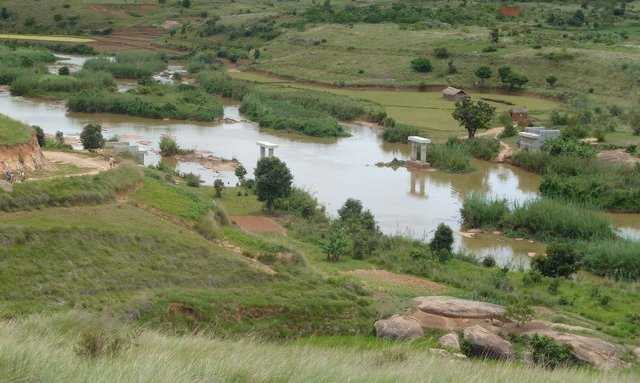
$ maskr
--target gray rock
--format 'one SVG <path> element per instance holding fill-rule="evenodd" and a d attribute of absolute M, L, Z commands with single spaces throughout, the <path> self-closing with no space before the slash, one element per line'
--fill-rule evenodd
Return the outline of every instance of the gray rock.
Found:
<path fill-rule="evenodd" d="M 463 337 L 471 346 L 471 350 L 475 355 L 501 359 L 513 359 L 514 354 L 511 343 L 497 335 L 478 325 L 470 327 L 463 330 Z"/>
<path fill-rule="evenodd" d="M 609 369 L 623 367 L 627 364 L 619 358 L 618 348 L 613 344 L 598 338 L 558 332 L 553 330 L 538 330 L 524 333 L 532 335 L 536 334 L 549 337 L 561 344 L 569 346 L 573 355 L 580 360 L 600 369 Z"/>
<path fill-rule="evenodd" d="M 482 302 L 443 296 L 430 296 L 428 297 L 420 297 L 413 299 L 417 304 L 417 308 L 421 311 L 428 313 L 447 317 L 460 318 L 487 319 L 496 319 L 503 318 L 505 314 L 505 310 L 503 306 Z"/>
<path fill-rule="evenodd" d="M 460 351 L 460 347 L 458 335 L 455 333 L 449 333 L 445 335 L 444 335 L 438 339 L 438 341 L 439 345 L 447 349 L 456 351 Z"/>
<path fill-rule="evenodd" d="M 421 338 L 424 334 L 423 329 L 415 319 L 398 315 L 395 315 L 390 318 L 376 321 L 374 325 L 377 337 L 396 340 L 403 340 Z"/>

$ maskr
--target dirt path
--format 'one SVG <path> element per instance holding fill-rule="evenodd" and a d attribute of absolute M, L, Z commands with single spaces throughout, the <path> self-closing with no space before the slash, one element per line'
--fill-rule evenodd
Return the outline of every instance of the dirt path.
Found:
<path fill-rule="evenodd" d="M 509 145 L 502 141 L 500 141 L 501 150 L 496 158 L 496 162 L 502 163 L 504 162 L 513 155 L 513 150 L 510 145 Z"/>
<path fill-rule="evenodd" d="M 244 231 L 257 234 L 270 233 L 285 235 L 287 234 L 287 230 L 274 220 L 271 218 L 264 216 L 231 216 L 230 218 L 232 222 L 239 226 Z"/>
<path fill-rule="evenodd" d="M 364 280 L 370 280 L 378 282 L 382 282 L 411 287 L 419 287 L 428 289 L 434 291 L 442 291 L 446 289 L 446 287 L 438 283 L 425 279 L 404 274 L 400 274 L 378 269 L 358 269 L 349 273 Z"/>

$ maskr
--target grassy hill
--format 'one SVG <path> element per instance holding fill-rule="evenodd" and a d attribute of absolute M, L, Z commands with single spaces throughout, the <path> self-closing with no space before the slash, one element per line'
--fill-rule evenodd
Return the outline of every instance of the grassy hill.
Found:
<path fill-rule="evenodd" d="M 29 142 L 35 132 L 29 127 L 19 122 L 0 114 L 0 146 L 12 146 Z"/>

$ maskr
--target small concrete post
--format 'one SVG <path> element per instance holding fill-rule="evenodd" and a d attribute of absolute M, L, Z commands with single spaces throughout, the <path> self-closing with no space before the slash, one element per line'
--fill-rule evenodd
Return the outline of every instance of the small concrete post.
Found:
<path fill-rule="evenodd" d="M 265 147 L 261 146 L 260 149 L 260 159 L 264 158 L 265 156 Z"/>
<path fill-rule="evenodd" d="M 274 153 L 274 149 L 273 148 L 269 148 L 268 151 L 268 155 L 269 157 L 273 157 Z"/>
<path fill-rule="evenodd" d="M 426 144 L 421 144 L 421 148 L 420 161 L 423 162 L 427 162 L 427 144 L 425 143 Z"/>
<path fill-rule="evenodd" d="M 432 141 L 424 137 L 414 136 L 409 136 L 408 140 L 411 145 L 411 156 L 410 160 L 421 165 L 427 165 L 427 147 Z"/>

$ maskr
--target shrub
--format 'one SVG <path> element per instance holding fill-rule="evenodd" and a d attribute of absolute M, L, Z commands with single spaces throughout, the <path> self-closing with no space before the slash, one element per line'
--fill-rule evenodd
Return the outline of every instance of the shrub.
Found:
<path fill-rule="evenodd" d="M 539 255 L 534 258 L 532 263 L 532 267 L 543 275 L 549 277 L 568 277 L 576 272 L 578 268 L 578 256 L 574 244 L 562 243 L 554 243 L 548 246 L 546 256 Z"/>
<path fill-rule="evenodd" d="M 486 256 L 488 257 L 483 258 L 482 263 L 483 266 L 489 268 L 495 267 L 496 266 L 496 262 L 495 258 L 491 256 Z"/>
<path fill-rule="evenodd" d="M 188 187 L 198 187 L 201 185 L 202 181 L 199 175 L 197 175 L 192 173 L 188 173 L 184 175 L 183 176 L 183 177 Z"/>
<path fill-rule="evenodd" d="M 275 200 L 289 196 L 291 192 L 291 186 L 293 179 L 292 175 L 286 164 L 276 157 L 266 157 L 259 160 L 254 173 L 256 184 L 256 193 L 258 200 L 266 202 L 267 208 L 271 212 L 273 209 Z"/>
<path fill-rule="evenodd" d="M 105 141 L 102 134 L 102 129 L 101 125 L 97 124 L 87 124 L 83 129 L 80 136 L 80 139 L 85 150 L 86 149 L 96 149 L 103 148 Z"/>
<path fill-rule="evenodd" d="M 160 152 L 163 157 L 170 157 L 174 156 L 178 154 L 180 150 L 175 140 L 171 137 L 167 135 L 163 135 L 161 139 L 159 144 Z"/>
<path fill-rule="evenodd" d="M 112 357 L 117 355 L 124 347 L 128 345 L 129 340 L 120 334 L 114 329 L 109 330 L 104 328 L 88 328 L 80 333 L 80 338 L 75 349 L 77 355 L 84 357 L 93 359 L 101 357 Z"/>
<path fill-rule="evenodd" d="M 45 147 L 45 134 L 42 128 L 38 126 L 34 125 L 32 127 L 35 132 L 38 144 L 41 148 Z"/>
<path fill-rule="evenodd" d="M 453 232 L 450 227 L 441 222 L 437 228 L 434 237 L 430 243 L 431 250 L 435 252 L 444 251 L 451 253 L 454 240 L 453 236 Z"/>
<path fill-rule="evenodd" d="M 544 143 L 542 150 L 554 156 L 567 155 L 575 156 L 583 158 L 593 158 L 596 154 L 596 150 L 590 145 L 571 138 L 562 138 L 560 139 L 549 140 Z"/>
<path fill-rule="evenodd" d="M 418 128 L 413 126 L 399 123 L 394 123 L 389 125 L 385 125 L 383 133 L 383 140 L 387 142 L 396 143 L 406 143 L 409 136 L 419 135 L 420 132 Z"/>
<path fill-rule="evenodd" d="M 214 214 L 210 212 L 201 216 L 195 224 L 194 229 L 205 238 L 209 240 L 213 240 L 217 239 L 221 236 L 219 225 Z"/>
<path fill-rule="evenodd" d="M 506 200 L 491 199 L 475 193 L 465 198 L 461 212 L 464 226 L 470 228 L 498 227 L 509 212 Z"/>
<path fill-rule="evenodd" d="M 221 198 L 222 197 L 222 193 L 224 189 L 225 186 L 223 181 L 220 179 L 216 179 L 214 182 L 214 188 L 216 192 L 216 196 L 217 198 Z"/>
<path fill-rule="evenodd" d="M 431 63 L 428 59 L 424 58 L 416 58 L 411 61 L 411 66 L 414 71 L 421 73 L 427 73 L 432 71 L 433 67 Z"/>
<path fill-rule="evenodd" d="M 522 326 L 532 320 L 534 315 L 534 311 L 528 303 L 521 300 L 506 306 L 505 317 L 515 322 L 518 326 Z"/>
<path fill-rule="evenodd" d="M 534 335 L 531 339 L 529 343 L 531 347 L 532 357 L 535 364 L 548 368 L 566 367 L 572 365 L 577 364 L 576 358 L 572 355 L 571 350 L 568 346 L 562 345 L 556 342 L 551 338 L 546 336 Z"/>
<path fill-rule="evenodd" d="M 492 138 L 481 138 L 476 138 L 465 140 L 462 143 L 466 149 L 473 157 L 484 160 L 489 161 L 495 158 L 499 154 L 500 150 L 500 141 Z"/>
<path fill-rule="evenodd" d="M 446 59 L 450 57 L 450 54 L 447 48 L 445 47 L 439 47 L 434 49 L 434 54 L 436 58 L 442 59 Z"/>

